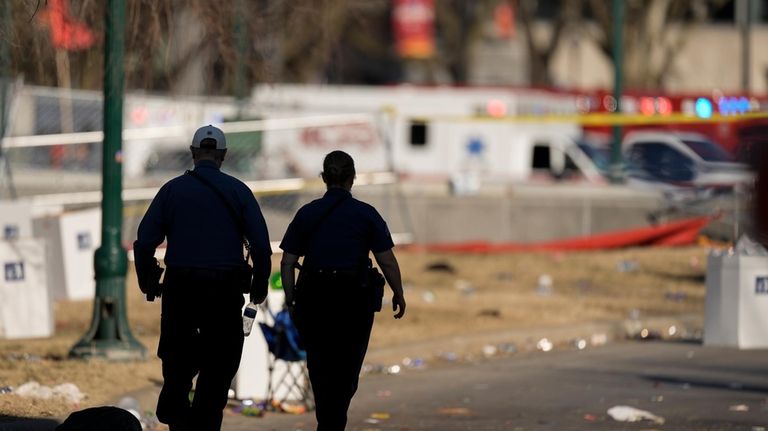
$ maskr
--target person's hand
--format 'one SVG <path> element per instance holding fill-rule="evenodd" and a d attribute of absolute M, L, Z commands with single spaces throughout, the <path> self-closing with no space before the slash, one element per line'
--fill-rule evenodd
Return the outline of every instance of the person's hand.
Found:
<path fill-rule="evenodd" d="M 392 301 L 393 312 L 395 312 L 394 318 L 399 319 L 403 317 L 405 313 L 406 307 L 406 303 L 403 294 L 394 294 Z"/>

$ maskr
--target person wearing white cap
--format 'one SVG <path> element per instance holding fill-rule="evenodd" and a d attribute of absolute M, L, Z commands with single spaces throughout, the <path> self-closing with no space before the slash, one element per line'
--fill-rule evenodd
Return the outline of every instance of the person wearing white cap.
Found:
<path fill-rule="evenodd" d="M 157 417 L 173 431 L 186 430 L 219 430 L 231 382 L 239 366 L 244 338 L 241 310 L 244 303 L 243 293 L 249 293 L 251 302 L 260 304 L 266 298 L 268 281 L 271 269 L 271 249 L 265 220 L 251 190 L 241 181 L 220 171 L 227 150 L 226 137 L 220 129 L 210 125 L 197 129 L 190 147 L 195 168 L 163 184 L 140 223 L 134 247 L 136 270 L 140 288 L 150 300 L 162 295 L 161 331 L 158 354 L 161 360 L 164 383 L 158 400 Z M 164 241 L 168 241 L 165 258 L 166 272 L 161 288 L 159 281 L 162 271 L 154 257 L 155 250 Z M 188 398 L 195 375 L 197 379 L 192 401 Z M 244 254 L 244 242 L 253 262 L 252 268 Z"/>

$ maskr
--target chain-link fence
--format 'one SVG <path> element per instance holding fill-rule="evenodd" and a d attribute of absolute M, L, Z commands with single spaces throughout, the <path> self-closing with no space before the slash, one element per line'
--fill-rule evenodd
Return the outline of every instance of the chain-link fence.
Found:
<path fill-rule="evenodd" d="M 231 99 L 178 99 L 140 95 L 127 95 L 125 100 L 122 160 L 125 208 L 124 237 L 128 240 L 134 237 L 140 220 L 158 187 L 193 166 L 189 145 L 194 129 L 205 124 L 217 124 L 226 132 L 228 151 L 223 170 L 245 181 L 253 190 L 263 209 L 273 241 L 279 240 L 297 209 L 303 204 L 322 195 L 323 187 L 318 177 L 324 153 L 340 147 L 354 156 L 359 173 L 354 194 L 376 206 L 390 225 L 390 230 L 407 238 L 410 231 L 406 209 L 395 176 L 387 172 L 387 147 L 374 118 L 366 115 L 293 115 L 258 112 L 255 107 L 238 105 Z M 32 199 L 38 206 L 56 206 L 67 208 L 97 206 L 101 200 L 102 96 L 98 93 L 22 86 L 15 89 L 12 100 L 8 136 L 3 142 L 3 155 L 7 158 L 9 170 L 0 180 L 0 196 L 7 197 L 12 191 L 20 197 Z"/>

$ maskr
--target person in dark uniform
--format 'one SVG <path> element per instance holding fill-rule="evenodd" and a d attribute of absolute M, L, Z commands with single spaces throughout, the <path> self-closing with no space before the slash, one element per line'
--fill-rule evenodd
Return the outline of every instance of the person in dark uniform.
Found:
<path fill-rule="evenodd" d="M 328 189 L 323 197 L 300 208 L 287 230 L 280 246 L 284 253 L 281 262 L 281 276 L 285 295 L 307 354 L 307 364 L 315 400 L 318 431 L 343 431 L 347 421 L 347 411 L 358 384 L 358 378 L 368 345 L 377 303 L 380 307 L 381 294 L 376 295 L 366 278 L 369 252 L 373 253 L 393 293 L 392 305 L 396 320 L 404 316 L 406 306 L 398 263 L 392 250 L 394 245 L 386 224 L 374 207 L 352 197 L 351 190 L 355 176 L 354 161 L 348 154 L 341 151 L 333 151 L 324 158 L 322 177 Z M 304 256 L 297 283 L 295 270 L 300 256 Z"/>
<path fill-rule="evenodd" d="M 137 276 L 142 292 L 149 295 L 162 294 L 161 332 L 157 356 L 161 359 L 164 382 L 158 401 L 157 418 L 174 430 L 219 430 L 231 382 L 239 367 L 244 337 L 241 313 L 245 293 L 250 293 L 251 302 L 260 303 L 265 299 L 271 266 L 271 252 L 265 220 L 251 190 L 239 180 L 220 171 L 226 152 L 226 140 L 222 130 L 206 125 L 195 132 L 191 147 L 195 168 L 189 173 L 176 177 L 162 186 L 140 223 L 134 249 Z M 162 272 L 154 256 L 155 250 L 167 238 L 165 261 L 167 269 L 160 293 L 159 279 Z M 252 278 L 244 261 L 243 236 L 249 243 L 253 261 Z M 189 395 L 195 374 L 197 379 L 193 400 L 190 404 Z"/>

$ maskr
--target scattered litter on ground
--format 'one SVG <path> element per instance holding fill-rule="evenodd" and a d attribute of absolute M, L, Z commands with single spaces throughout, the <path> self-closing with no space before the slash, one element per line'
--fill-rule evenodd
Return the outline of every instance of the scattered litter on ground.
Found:
<path fill-rule="evenodd" d="M 407 357 L 402 360 L 402 365 L 410 369 L 423 369 L 426 365 L 423 359 L 419 358 L 413 358 Z"/>
<path fill-rule="evenodd" d="M 427 291 L 422 294 L 422 299 L 427 303 L 431 304 L 435 302 L 436 300 L 436 295 L 431 291 Z"/>
<path fill-rule="evenodd" d="M 674 325 L 673 325 L 669 327 L 667 332 L 670 337 L 675 336 L 677 333 L 677 327 Z"/>
<path fill-rule="evenodd" d="M 471 413 L 469 409 L 462 407 L 446 407 L 438 409 L 438 413 L 445 415 L 454 416 L 467 416 Z"/>
<path fill-rule="evenodd" d="M 602 346 L 606 344 L 608 340 L 607 334 L 603 333 L 596 333 L 591 335 L 590 340 L 590 344 L 593 346 Z"/>
<path fill-rule="evenodd" d="M 483 355 L 486 357 L 491 357 L 496 355 L 498 351 L 497 347 L 493 345 L 484 345 L 482 349 Z"/>
<path fill-rule="evenodd" d="M 483 317 L 487 317 L 500 318 L 501 316 L 501 311 L 498 309 L 482 309 L 476 314 L 479 316 Z"/>
<path fill-rule="evenodd" d="M 9 386 L 2 386 L 4 387 L 0 387 L 0 394 L 8 394 L 13 392 L 14 391 L 13 387 Z"/>
<path fill-rule="evenodd" d="M 20 353 L 12 352 L 6 355 L 6 359 L 10 361 L 36 362 L 42 359 L 39 355 L 33 355 L 26 353 Z"/>
<path fill-rule="evenodd" d="M 731 411 L 738 412 L 748 412 L 749 410 L 749 406 L 744 404 L 739 404 L 737 405 L 733 405 L 729 407 L 730 412 Z"/>
<path fill-rule="evenodd" d="M 582 417 L 584 417 L 584 419 L 590 422 L 593 422 L 597 420 L 597 417 L 594 415 L 590 414 L 586 414 Z"/>
<path fill-rule="evenodd" d="M 552 277 L 548 274 L 541 274 L 538 279 L 536 290 L 537 295 L 542 296 L 551 296 L 554 292 L 553 285 L 553 281 Z"/>
<path fill-rule="evenodd" d="M 634 338 L 643 341 L 658 340 L 662 338 L 661 334 L 658 331 L 646 328 L 643 328 Z"/>
<path fill-rule="evenodd" d="M 540 350 L 544 352 L 548 352 L 552 350 L 554 346 L 552 342 L 546 338 L 543 338 L 538 341 L 536 346 L 538 350 Z"/>
<path fill-rule="evenodd" d="M 573 344 L 576 349 L 580 350 L 584 350 L 587 346 L 587 344 L 588 344 L 586 340 L 582 338 L 579 339 L 575 340 L 574 340 Z"/>
<path fill-rule="evenodd" d="M 385 371 L 385 367 L 383 365 L 379 364 L 364 364 L 361 369 L 361 374 L 365 375 L 366 374 L 380 374 L 384 372 Z"/>
<path fill-rule="evenodd" d="M 663 424 L 665 420 L 661 417 L 647 411 L 628 406 L 614 406 L 607 410 L 607 414 L 616 421 L 623 422 L 636 422 L 646 420 L 659 424 Z"/>
<path fill-rule="evenodd" d="M 401 371 L 401 367 L 398 365 L 393 365 L 387 368 L 387 374 L 396 375 L 394 374 L 399 374 Z"/>
<path fill-rule="evenodd" d="M 383 412 L 375 412 L 370 415 L 371 420 L 372 419 L 381 420 L 386 420 L 390 419 L 391 415 L 389 413 Z"/>
<path fill-rule="evenodd" d="M 442 272 L 448 273 L 453 275 L 456 271 L 454 266 L 447 262 L 442 261 L 438 261 L 429 264 L 425 267 L 427 271 Z"/>
<path fill-rule="evenodd" d="M 626 273 L 635 271 L 639 268 L 639 264 L 637 261 L 627 260 L 622 260 L 616 263 L 616 267 L 617 271 L 622 273 Z"/>
<path fill-rule="evenodd" d="M 442 352 L 438 354 L 438 357 L 443 360 L 451 362 L 454 362 L 458 360 L 458 355 L 454 352 Z"/>
<path fill-rule="evenodd" d="M 503 343 L 498 346 L 498 347 L 501 352 L 507 354 L 513 354 L 517 352 L 517 346 L 513 343 Z"/>
<path fill-rule="evenodd" d="M 80 392 L 78 387 L 71 383 L 63 383 L 52 388 L 47 386 L 41 385 L 35 381 L 31 381 L 22 385 L 15 389 L 16 394 L 23 397 L 36 398 L 47 400 L 50 399 L 61 399 L 70 404 L 79 404 L 86 396 Z"/>
<path fill-rule="evenodd" d="M 476 292 L 476 288 L 469 282 L 465 280 L 460 279 L 455 281 L 454 287 L 461 292 L 464 296 L 473 296 Z"/>

